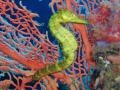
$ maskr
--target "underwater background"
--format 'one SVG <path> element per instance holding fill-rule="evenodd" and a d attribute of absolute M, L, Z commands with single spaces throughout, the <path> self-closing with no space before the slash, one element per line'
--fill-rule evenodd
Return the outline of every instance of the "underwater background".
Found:
<path fill-rule="evenodd" d="M 98 23 L 104 22 L 104 19 L 101 19 L 101 15 L 96 16 L 100 11 L 100 15 L 102 11 L 107 9 L 103 7 L 97 10 L 103 0 L 0 0 L 0 90 L 90 90 L 94 88 L 94 83 L 98 85 L 98 83 L 94 77 L 93 83 L 90 82 L 90 76 L 93 72 L 92 67 L 97 61 L 93 60 L 93 58 L 99 58 L 99 53 L 101 49 L 99 47 L 94 50 L 95 47 L 97 47 L 96 42 L 97 44 L 105 41 L 105 46 L 107 40 L 114 40 L 114 36 L 112 39 L 106 38 L 105 33 L 110 31 L 104 28 L 103 33 L 101 29 L 102 26 L 98 28 L 99 24 L 95 24 Z M 63 70 L 59 72 L 51 73 L 47 75 L 43 75 L 43 77 L 39 78 L 41 68 L 47 68 L 45 72 L 49 72 L 49 66 L 54 64 L 57 68 L 57 63 L 61 61 L 66 58 L 63 52 L 64 51 L 61 44 L 50 31 L 48 26 L 49 20 L 53 14 L 60 10 L 64 10 L 62 9 L 67 9 L 68 11 L 73 13 L 81 19 L 89 21 L 89 24 L 75 23 L 70 22 L 65 24 L 60 23 L 61 27 L 65 28 L 72 33 L 72 34 L 76 39 L 77 44 L 78 42 L 78 47 L 75 53 L 75 57 L 73 62 L 68 68 Z M 99 76 L 99 71 L 98 73 L 93 77 Z M 33 80 L 34 77 L 39 79 L 37 80 Z M 106 50 L 103 56 L 108 52 Z M 105 36 L 105 38 L 102 37 L 102 35 Z M 103 5 L 107 6 L 108 4 Z M 108 15 L 108 12 L 105 16 Z M 105 15 L 102 13 L 103 16 Z M 91 55 L 94 54 L 94 56 Z M 112 53 L 113 54 L 114 50 Z"/>

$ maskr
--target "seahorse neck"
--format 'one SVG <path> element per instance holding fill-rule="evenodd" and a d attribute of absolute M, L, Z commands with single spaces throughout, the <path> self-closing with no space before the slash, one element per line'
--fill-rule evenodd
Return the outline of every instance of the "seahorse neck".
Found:
<path fill-rule="evenodd" d="M 63 29 L 67 29 L 61 26 L 61 23 L 63 23 L 63 20 L 61 19 L 61 17 L 57 18 L 56 17 L 53 17 L 50 19 L 50 21 L 49 21 L 49 26 L 51 33 L 54 33 L 54 31 L 58 31 Z M 61 29 L 61 28 L 63 28 Z M 53 32 L 52 31 L 53 31 Z"/>

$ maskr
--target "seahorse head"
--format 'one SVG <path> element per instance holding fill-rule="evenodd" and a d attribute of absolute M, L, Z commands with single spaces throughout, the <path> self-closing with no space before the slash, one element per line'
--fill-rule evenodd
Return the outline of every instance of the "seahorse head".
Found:
<path fill-rule="evenodd" d="M 62 9 L 60 10 L 59 10 L 57 14 L 59 14 L 60 17 L 58 18 L 61 19 L 62 22 L 61 23 L 73 22 L 78 23 L 88 24 L 88 21 L 87 20 L 79 19 L 73 12 L 69 12 L 66 8 L 66 10 Z"/>

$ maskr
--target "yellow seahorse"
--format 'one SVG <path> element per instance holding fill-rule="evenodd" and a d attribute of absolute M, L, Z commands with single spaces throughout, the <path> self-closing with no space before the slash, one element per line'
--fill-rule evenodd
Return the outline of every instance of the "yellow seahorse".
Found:
<path fill-rule="evenodd" d="M 88 24 L 88 21 L 86 20 L 79 19 L 75 14 L 70 12 L 66 9 L 67 10 L 62 9 L 53 15 L 51 17 L 49 21 L 49 27 L 52 34 L 58 41 L 62 47 L 63 55 L 64 55 L 64 59 L 57 63 L 53 64 L 49 66 L 47 66 L 43 68 L 38 70 L 35 74 L 33 78 L 33 80 L 39 80 L 42 76 L 53 73 L 60 71 L 67 68 L 73 63 L 75 55 L 75 51 L 77 50 L 78 43 L 76 42 L 76 38 L 74 37 L 72 33 L 65 28 L 61 26 L 61 22 L 62 23 L 64 24 L 68 22 L 72 22 L 79 23 Z"/>

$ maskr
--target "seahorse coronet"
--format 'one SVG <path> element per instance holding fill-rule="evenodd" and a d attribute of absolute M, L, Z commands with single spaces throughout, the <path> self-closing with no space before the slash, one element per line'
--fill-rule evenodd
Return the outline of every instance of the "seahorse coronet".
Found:
<path fill-rule="evenodd" d="M 75 51 L 77 50 L 78 42 L 77 44 L 76 39 L 73 35 L 72 32 L 68 30 L 60 24 L 62 23 L 63 24 L 70 22 L 79 23 L 88 24 L 88 22 L 89 21 L 80 19 L 72 12 L 73 13 L 69 12 L 66 8 L 65 10 L 63 9 L 59 10 L 58 12 L 51 16 L 51 18 L 50 18 L 48 26 L 52 35 L 55 37 L 62 47 L 63 54 L 64 56 L 63 60 L 62 60 L 59 62 L 43 68 L 38 70 L 35 74 L 33 78 L 33 80 L 39 80 L 42 76 L 53 73 L 60 71 L 67 68 L 73 63 L 75 55 Z M 37 73 L 38 72 L 40 73 Z"/>

